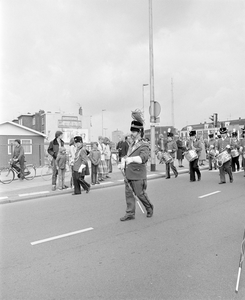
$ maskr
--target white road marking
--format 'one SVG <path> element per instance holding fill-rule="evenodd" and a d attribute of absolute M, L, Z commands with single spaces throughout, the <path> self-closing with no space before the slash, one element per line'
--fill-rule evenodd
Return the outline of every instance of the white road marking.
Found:
<path fill-rule="evenodd" d="M 36 192 L 23 194 L 19 194 L 19 197 L 31 196 L 34 195 L 43 194 L 50 193 L 50 191 L 43 191 L 39 192 Z"/>
<path fill-rule="evenodd" d="M 62 238 L 74 235 L 88 231 L 95 229 L 91 227 L 88 228 L 84 229 L 68 233 L 60 235 L 45 239 L 36 241 L 35 242 L 31 242 L 31 245 L 35 245 L 51 241 Z"/>
<path fill-rule="evenodd" d="M 103 185 L 110 184 L 114 182 L 103 182 L 102 184 L 102 182 L 99 184 Z"/>
<path fill-rule="evenodd" d="M 116 181 L 122 182 L 125 180 L 123 179 L 121 179 L 119 180 Z"/>
<path fill-rule="evenodd" d="M 198 197 L 198 198 L 202 198 L 207 197 L 214 194 L 218 193 L 221 191 L 217 191 L 204 195 Z"/>
<path fill-rule="evenodd" d="M 156 176 L 159 174 L 150 174 L 148 175 L 147 176 L 147 177 Z"/>
<path fill-rule="evenodd" d="M 8 196 L 3 196 L 5 197 L 0 197 L 0 200 L 3 200 L 8 198 Z"/>

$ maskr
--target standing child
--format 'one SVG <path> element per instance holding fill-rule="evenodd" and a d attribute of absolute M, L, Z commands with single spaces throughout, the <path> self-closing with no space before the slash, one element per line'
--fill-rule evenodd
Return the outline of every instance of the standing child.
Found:
<path fill-rule="evenodd" d="M 97 178 L 98 170 L 98 166 L 100 162 L 101 158 L 101 154 L 99 150 L 98 149 L 98 144 L 99 143 L 95 142 L 92 144 L 92 148 L 91 151 L 89 155 L 89 157 L 91 161 L 91 177 L 92 185 L 99 184 L 101 184 L 100 183 Z"/>
<path fill-rule="evenodd" d="M 66 166 L 66 149 L 64 147 L 60 147 L 59 150 L 59 152 L 56 161 L 58 171 L 58 175 L 59 189 L 60 190 L 67 188 L 64 183 L 65 178 Z"/>

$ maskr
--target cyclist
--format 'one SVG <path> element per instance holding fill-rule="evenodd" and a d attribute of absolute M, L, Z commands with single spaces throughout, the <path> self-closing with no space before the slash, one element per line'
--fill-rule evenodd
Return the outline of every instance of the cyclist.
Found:
<path fill-rule="evenodd" d="M 12 165 L 19 173 L 18 177 L 22 180 L 24 179 L 24 164 L 25 158 L 24 153 L 24 149 L 19 139 L 15 139 L 14 143 L 15 145 L 12 157 Z M 16 165 L 19 163 L 20 167 Z"/>
<path fill-rule="evenodd" d="M 51 141 L 47 150 L 49 154 L 53 157 L 52 164 L 53 169 L 52 180 L 52 190 L 55 191 L 56 189 L 57 173 L 58 175 L 56 160 L 59 151 L 59 147 L 64 147 L 64 141 L 62 140 L 63 134 L 63 132 L 59 131 L 58 130 L 55 134 L 55 139 Z"/>

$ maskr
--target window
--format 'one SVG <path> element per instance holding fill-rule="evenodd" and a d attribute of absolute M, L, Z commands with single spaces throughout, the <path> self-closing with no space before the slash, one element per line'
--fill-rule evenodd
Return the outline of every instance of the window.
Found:
<path fill-rule="evenodd" d="M 32 121 L 32 125 L 35 126 L 35 117 L 33 117 Z"/>
<path fill-rule="evenodd" d="M 14 141 L 16 140 L 12 139 L 8 139 L 8 155 L 11 155 L 13 153 L 14 145 Z"/>
<path fill-rule="evenodd" d="M 32 154 L 32 140 L 30 139 L 21 139 L 21 143 L 24 149 L 25 154 Z"/>
<path fill-rule="evenodd" d="M 32 154 L 32 140 L 30 139 L 21 139 L 21 145 L 23 146 L 25 154 Z M 8 155 L 12 155 L 15 145 L 14 143 L 15 139 L 8 139 Z"/>

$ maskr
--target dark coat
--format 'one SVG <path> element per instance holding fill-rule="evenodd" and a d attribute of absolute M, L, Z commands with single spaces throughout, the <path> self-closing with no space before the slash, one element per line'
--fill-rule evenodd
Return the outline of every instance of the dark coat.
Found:
<path fill-rule="evenodd" d="M 59 144 L 56 138 L 52 141 L 51 141 L 47 150 L 48 153 L 55 159 L 56 159 L 59 151 Z M 61 141 L 61 145 L 63 148 L 64 144 L 64 142 L 62 139 Z"/>

